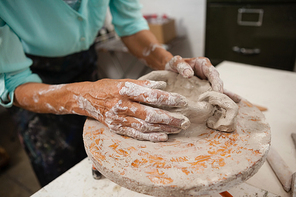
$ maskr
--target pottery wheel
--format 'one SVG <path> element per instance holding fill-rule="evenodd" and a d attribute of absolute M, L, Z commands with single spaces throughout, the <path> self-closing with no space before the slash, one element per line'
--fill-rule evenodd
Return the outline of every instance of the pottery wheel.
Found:
<path fill-rule="evenodd" d="M 266 158 L 270 145 L 271 139 L 271 135 L 269 126 L 266 122 L 264 115 L 255 107 L 247 101 L 240 101 L 236 130 L 231 133 L 225 133 L 209 129 L 205 126 L 197 126 L 193 125 L 187 130 L 175 135 L 170 135 L 167 142 L 154 143 L 149 141 L 140 141 L 110 132 L 108 128 L 101 123 L 93 119 L 89 119 L 85 122 L 83 137 L 87 154 L 97 169 L 106 177 L 119 185 L 134 191 L 155 196 L 194 196 L 224 191 L 245 181 L 257 172 L 264 162 Z"/>

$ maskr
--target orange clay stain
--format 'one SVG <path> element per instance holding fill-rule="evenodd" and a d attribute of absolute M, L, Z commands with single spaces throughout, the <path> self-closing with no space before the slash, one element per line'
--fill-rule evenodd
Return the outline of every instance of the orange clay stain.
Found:
<path fill-rule="evenodd" d="M 142 158 L 141 161 L 137 159 L 132 162 L 131 165 L 134 167 L 138 168 L 140 166 L 145 165 L 148 161 L 147 160 Z"/>
<path fill-rule="evenodd" d="M 226 166 L 224 165 L 226 164 L 223 158 L 219 158 L 221 159 L 217 159 L 219 160 L 217 161 L 220 167 Z"/>
<path fill-rule="evenodd" d="M 223 156 L 227 156 L 225 155 L 230 154 L 234 151 L 230 148 L 224 151 L 219 155 Z"/>
<path fill-rule="evenodd" d="M 174 182 L 172 181 L 174 180 L 169 177 L 154 176 L 150 175 L 151 176 L 147 176 L 150 180 L 152 182 L 155 184 L 164 185 Z"/>
<path fill-rule="evenodd" d="M 165 185 L 173 182 L 173 179 L 172 179 L 165 174 L 164 172 L 161 172 L 157 169 L 152 170 L 154 171 L 146 172 L 146 173 L 151 175 L 146 176 L 151 180 L 149 181 L 153 182 L 155 184 L 160 184 Z"/>
<path fill-rule="evenodd" d="M 109 157 L 113 159 L 118 160 L 119 156 L 120 157 L 122 156 L 115 154 L 110 154 Z"/>
<path fill-rule="evenodd" d="M 170 161 L 173 162 L 183 162 L 188 161 L 188 158 L 185 156 L 181 157 L 179 157 L 171 158 Z"/>
<path fill-rule="evenodd" d="M 160 146 L 162 147 L 166 146 L 164 147 L 171 146 L 178 147 L 183 143 L 180 141 L 176 140 L 172 142 L 168 142 L 160 143 Z"/>
<path fill-rule="evenodd" d="M 219 168 L 224 166 L 225 164 L 224 159 L 220 158 L 211 162 L 211 165 L 213 169 L 216 168 L 214 169 L 219 169 Z"/>
<path fill-rule="evenodd" d="M 84 131 L 84 135 L 86 136 L 90 136 L 91 135 L 91 131 L 85 130 Z"/>
<path fill-rule="evenodd" d="M 180 169 L 183 170 L 181 171 L 187 175 L 190 173 L 191 173 L 193 172 L 186 170 L 188 169 L 184 167 Z"/>
<path fill-rule="evenodd" d="M 189 147 L 193 147 L 195 145 L 193 143 L 189 143 L 185 146 Z"/>
<path fill-rule="evenodd" d="M 194 159 L 199 162 L 210 160 L 209 159 L 212 157 L 210 155 L 201 155 L 199 156 L 198 156 Z"/>
<path fill-rule="evenodd" d="M 207 167 L 205 163 L 205 162 L 211 159 L 211 156 L 209 155 L 201 155 L 195 158 L 196 162 L 189 162 L 187 163 L 192 165 L 190 166 L 198 167 L 196 166 L 201 166 L 206 168 Z"/>
<path fill-rule="evenodd" d="M 130 151 L 134 151 L 138 150 L 134 147 L 133 146 L 126 148 Z"/>
<path fill-rule="evenodd" d="M 165 160 L 161 157 L 152 155 L 147 152 L 143 151 L 142 151 L 137 155 L 146 157 L 150 160 L 156 160 L 158 161 Z"/>
<path fill-rule="evenodd" d="M 138 155 L 142 157 L 145 157 L 148 161 L 148 163 L 151 164 L 146 167 L 150 166 L 148 167 L 164 168 L 171 168 L 171 165 L 166 163 L 168 162 L 162 157 L 154 155 L 152 155 L 144 151 L 141 151 Z"/>
<path fill-rule="evenodd" d="M 152 169 L 154 170 L 150 171 L 145 172 L 145 173 L 153 175 L 158 175 L 161 176 L 166 174 L 164 172 L 160 172 L 159 169 Z"/>
<path fill-rule="evenodd" d="M 117 143 L 115 143 L 109 146 L 110 147 L 113 149 L 116 149 L 117 148 L 119 144 Z"/>
<path fill-rule="evenodd" d="M 90 150 L 92 150 L 96 144 L 95 144 L 93 141 L 89 147 Z"/>
<path fill-rule="evenodd" d="M 209 143 L 210 146 L 215 146 L 221 144 L 219 140 L 211 140 Z"/>
<path fill-rule="evenodd" d="M 217 154 L 217 151 L 210 151 L 209 149 L 208 153 L 212 155 Z"/>
<path fill-rule="evenodd" d="M 122 138 L 126 139 L 130 139 L 130 137 L 121 135 Z"/>
<path fill-rule="evenodd" d="M 102 129 L 98 129 L 92 132 L 94 133 L 92 134 L 96 135 L 103 134 L 104 130 L 104 128 L 100 128 Z"/>
<path fill-rule="evenodd" d="M 109 146 L 110 147 L 118 154 L 123 156 L 127 156 L 130 154 L 128 152 L 122 149 L 117 149 L 117 148 L 119 145 L 117 142 Z"/>
<path fill-rule="evenodd" d="M 258 118 L 252 118 L 249 120 L 254 121 L 260 121 L 260 119 Z"/>
<path fill-rule="evenodd" d="M 100 143 L 101 139 L 96 139 L 95 142 L 97 145 Z"/>
<path fill-rule="evenodd" d="M 259 155 L 260 153 L 260 151 L 258 150 L 248 149 L 246 149 L 250 151 L 255 155 Z"/>
<path fill-rule="evenodd" d="M 158 168 L 171 168 L 171 165 L 167 165 L 166 162 L 159 162 L 155 161 L 157 162 L 153 161 L 150 161 L 151 164 L 152 162 L 152 166 Z"/>
<path fill-rule="evenodd" d="M 105 161 L 106 159 L 105 155 L 101 154 L 98 150 L 97 152 L 93 152 L 93 154 L 96 159 L 100 164 L 101 166 L 102 164 L 101 160 L 102 161 Z"/>
<path fill-rule="evenodd" d="M 244 103 L 249 107 L 254 107 L 252 106 L 254 105 L 249 102 L 245 100 L 242 102 Z"/>
<path fill-rule="evenodd" d="M 95 126 L 94 126 L 88 126 L 88 128 L 86 129 L 91 130 L 95 128 Z"/>

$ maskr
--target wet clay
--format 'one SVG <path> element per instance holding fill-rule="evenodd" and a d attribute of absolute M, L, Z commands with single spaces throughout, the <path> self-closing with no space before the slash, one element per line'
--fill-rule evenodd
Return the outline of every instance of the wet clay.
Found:
<path fill-rule="evenodd" d="M 187 117 L 190 121 L 192 125 L 189 130 L 196 127 L 200 124 L 206 124 L 210 128 L 215 129 L 220 131 L 231 132 L 235 130 L 236 122 L 236 118 L 238 110 L 237 104 L 224 94 L 213 91 L 210 83 L 206 80 L 202 80 L 196 77 L 195 76 L 189 79 L 185 79 L 184 77 L 179 74 L 173 72 L 167 71 L 154 71 L 140 78 L 140 80 L 145 80 L 162 81 L 166 82 L 167 86 L 163 90 L 170 92 L 178 93 L 184 96 L 188 99 L 188 104 L 186 107 L 170 108 L 162 108 L 168 111 L 181 113 Z M 163 107 L 159 106 L 161 108 Z"/>
<path fill-rule="evenodd" d="M 270 145 L 271 139 L 270 128 L 265 119 L 264 115 L 254 106 L 246 100 L 242 100 L 238 105 L 238 109 L 234 131 L 230 133 L 222 132 L 211 128 L 198 120 L 187 129 L 177 134 L 169 135 L 168 142 L 161 142 L 141 141 L 114 133 L 110 129 L 99 122 L 89 118 L 86 122 L 84 128 L 83 136 L 86 152 L 96 168 L 107 178 L 120 185 L 134 191 L 155 196 L 174 196 L 178 197 L 187 196 L 197 196 L 225 191 L 245 181 L 256 173 L 265 161 Z M 205 92 L 200 95 L 209 92 L 208 85 L 202 86 Z M 189 114 L 190 120 L 194 122 L 194 115 Z M 212 118 L 212 113 L 204 113 L 206 118 L 210 114 Z"/>

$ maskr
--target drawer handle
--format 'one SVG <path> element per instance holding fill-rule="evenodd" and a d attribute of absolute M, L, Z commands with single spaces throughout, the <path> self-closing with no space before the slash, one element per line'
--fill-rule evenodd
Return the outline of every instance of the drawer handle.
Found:
<path fill-rule="evenodd" d="M 239 25 L 246 26 L 262 26 L 264 10 L 262 9 L 251 9 L 242 8 L 238 9 L 238 14 L 237 21 Z M 258 15 L 258 20 L 256 21 L 245 21 L 242 16 L 246 14 L 247 15 Z"/>
<path fill-rule="evenodd" d="M 256 48 L 253 49 L 241 48 L 237 46 L 234 46 L 232 49 L 234 52 L 246 55 L 255 55 L 260 53 L 261 52 L 260 49 Z"/>

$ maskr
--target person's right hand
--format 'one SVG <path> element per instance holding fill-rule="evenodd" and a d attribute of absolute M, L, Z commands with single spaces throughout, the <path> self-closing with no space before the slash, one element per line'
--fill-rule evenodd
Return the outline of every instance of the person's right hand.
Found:
<path fill-rule="evenodd" d="M 160 88 L 166 85 L 166 82 L 157 81 L 159 82 L 151 81 L 129 80 L 130 79 L 122 80 L 104 79 L 96 82 L 88 82 L 72 84 L 66 90 L 73 92 L 75 103 L 71 99 L 72 112 L 77 114 L 84 115 L 95 118 L 110 128 L 114 132 L 141 140 L 160 141 L 166 141 L 168 138 L 167 134 L 173 133 L 177 133 L 184 129 L 188 128 L 190 124 L 189 119 L 180 114 L 171 113 L 167 111 L 156 108 L 151 106 L 181 107 L 187 105 L 187 101 L 185 97 L 175 93 L 171 93 L 152 88 Z"/>

